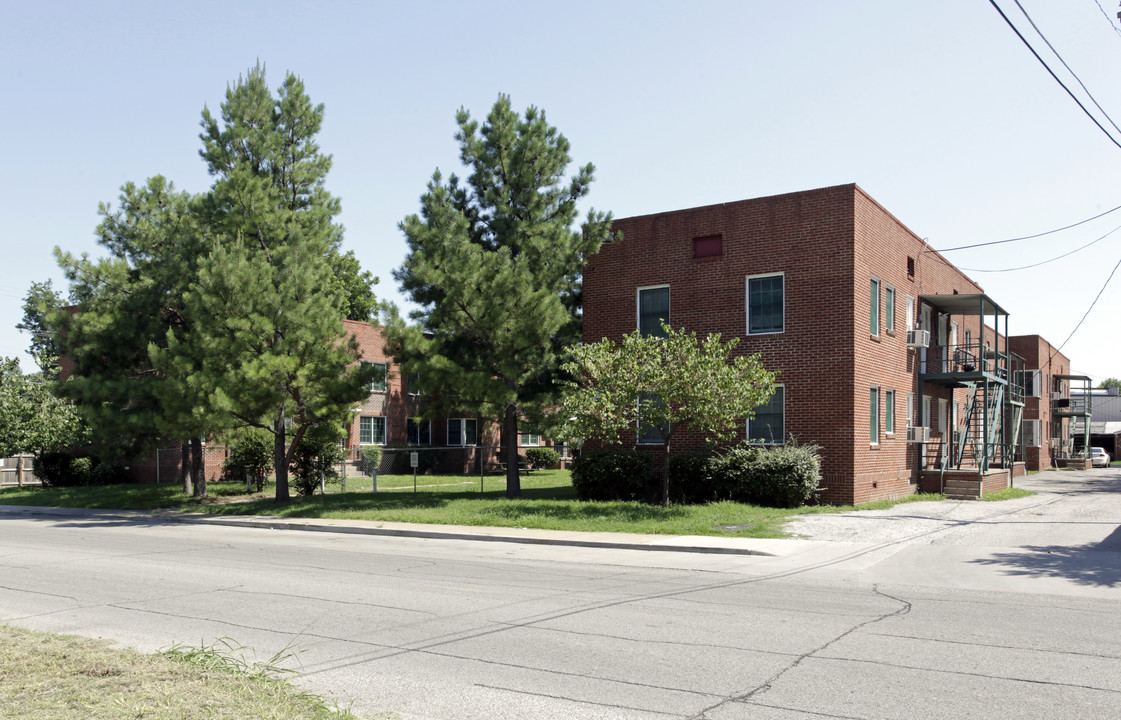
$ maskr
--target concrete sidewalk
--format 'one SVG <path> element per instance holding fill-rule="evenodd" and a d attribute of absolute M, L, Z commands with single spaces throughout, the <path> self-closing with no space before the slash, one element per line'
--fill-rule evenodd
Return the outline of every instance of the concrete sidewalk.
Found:
<path fill-rule="evenodd" d="M 433 539 L 462 540 L 579 547 L 763 556 L 784 555 L 808 549 L 795 546 L 826 544 L 796 540 L 698 536 L 654 535 L 623 533 L 566 531 L 500 527 L 441 525 L 341 519 L 292 518 L 270 516 L 229 516 L 159 511 L 155 512 L 33 506 L 0 506 L 0 516 L 27 517 L 65 517 L 107 520 L 152 521 L 254 528 Z"/>
<path fill-rule="evenodd" d="M 901 545 L 926 544 L 961 533 L 971 534 L 970 545 L 1019 546 L 1025 538 L 993 537 L 994 543 L 975 536 L 982 532 L 987 536 L 999 529 L 996 519 L 1015 518 L 1020 512 L 1031 516 L 1032 524 L 1049 525 L 1051 539 L 1056 537 L 1055 528 L 1067 525 L 1079 530 L 1086 511 L 1061 512 L 1052 501 L 1073 496 L 1095 508 L 1096 521 L 1121 521 L 1121 472 L 1112 468 L 1087 471 L 1048 471 L 1017 479 L 1017 484 L 1040 494 L 1026 498 L 996 503 L 952 500 L 910 503 L 883 510 L 802 516 L 792 520 L 788 528 L 796 537 L 776 539 L 564 531 L 521 528 L 439 525 L 341 519 L 289 518 L 270 516 L 227 516 L 167 511 L 154 512 L 25 506 L 0 506 L 0 516 L 29 517 L 69 517 L 110 520 L 164 522 L 411 538 L 473 541 L 630 550 L 792 558 L 811 554 L 836 560 Z M 1070 537 L 1065 540 L 1086 542 L 1082 537 Z"/>

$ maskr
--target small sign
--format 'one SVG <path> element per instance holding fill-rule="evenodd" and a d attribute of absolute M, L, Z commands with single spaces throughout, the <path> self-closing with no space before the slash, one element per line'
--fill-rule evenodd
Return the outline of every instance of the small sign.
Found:
<path fill-rule="evenodd" d="M 413 450 L 410 454 L 410 468 L 418 468 L 419 464 L 419 452 Z"/>

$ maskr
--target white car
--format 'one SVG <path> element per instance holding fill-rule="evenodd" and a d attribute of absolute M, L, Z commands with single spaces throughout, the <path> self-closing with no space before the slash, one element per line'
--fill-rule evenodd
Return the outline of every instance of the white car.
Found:
<path fill-rule="evenodd" d="M 1100 447 L 1092 447 L 1090 456 L 1092 467 L 1109 467 L 1111 462 L 1109 454 L 1105 452 L 1104 448 Z"/>

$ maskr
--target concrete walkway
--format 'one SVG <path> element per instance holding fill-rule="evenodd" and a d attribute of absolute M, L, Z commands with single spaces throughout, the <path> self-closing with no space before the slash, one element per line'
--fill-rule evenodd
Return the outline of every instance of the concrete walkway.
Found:
<path fill-rule="evenodd" d="M 813 553 L 837 557 L 897 545 L 960 544 L 993 547 L 1025 546 L 1042 541 L 1072 547 L 1095 543 L 1114 543 L 1121 551 L 1121 532 L 1115 532 L 1121 523 L 1121 470 L 1116 468 L 1083 471 L 1049 471 L 1018 479 L 1017 486 L 1035 491 L 1038 495 L 1003 502 L 953 501 L 907 503 L 883 510 L 800 516 L 787 525 L 796 538 L 776 539 L 585 532 L 514 528 L 436 525 L 357 520 L 237 516 L 22 506 L 0 506 L 0 514 L 12 516 L 54 516 L 111 518 L 304 531 L 595 548 L 782 557 L 804 556 Z"/>

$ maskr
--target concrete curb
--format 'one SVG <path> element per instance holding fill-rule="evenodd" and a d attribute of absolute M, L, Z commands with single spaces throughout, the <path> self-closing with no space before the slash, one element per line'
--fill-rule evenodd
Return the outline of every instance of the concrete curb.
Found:
<path fill-rule="evenodd" d="M 34 506 L 0 506 L 0 515 L 76 517 L 128 520 L 153 520 L 186 524 L 207 524 L 234 527 L 350 534 L 425 539 L 436 539 L 650 551 L 759 556 L 771 557 L 777 554 L 749 546 L 757 540 L 700 536 L 646 535 L 456 526 L 413 525 L 406 523 L 374 523 L 369 521 L 317 520 L 271 516 L 226 516 L 160 511 L 153 512 Z"/>

